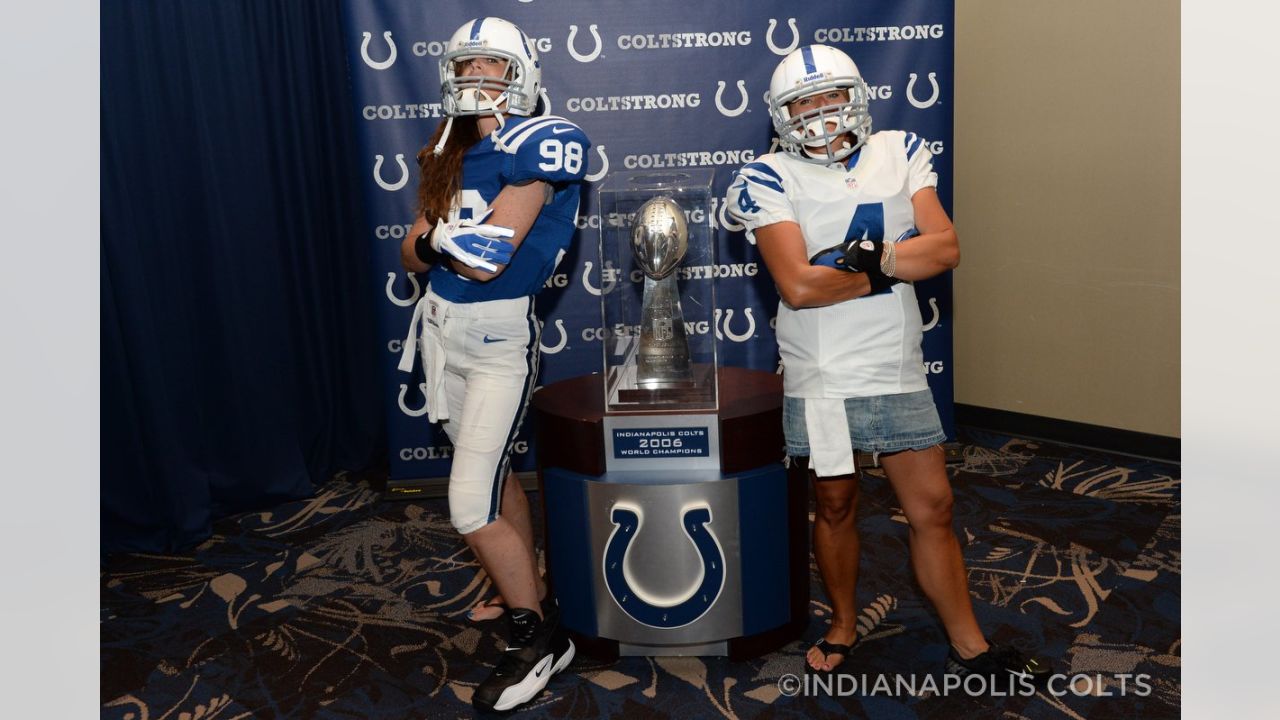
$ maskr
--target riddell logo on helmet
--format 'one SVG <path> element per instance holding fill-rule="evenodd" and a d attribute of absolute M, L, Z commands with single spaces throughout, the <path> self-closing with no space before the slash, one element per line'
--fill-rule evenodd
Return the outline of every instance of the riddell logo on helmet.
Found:
<path fill-rule="evenodd" d="M 804 76 L 801 80 L 802 84 L 803 83 L 811 82 L 817 80 L 824 79 L 827 75 L 823 72 L 815 72 Z"/>

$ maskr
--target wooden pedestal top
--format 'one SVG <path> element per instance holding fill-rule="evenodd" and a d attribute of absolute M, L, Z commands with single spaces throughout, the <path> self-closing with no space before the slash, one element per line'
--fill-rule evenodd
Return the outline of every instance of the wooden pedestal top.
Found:
<path fill-rule="evenodd" d="M 783 459 L 785 444 L 782 431 L 782 377 L 774 373 L 735 367 L 719 367 L 717 371 L 721 448 L 721 472 L 728 474 L 749 470 Z M 603 376 L 593 373 L 544 386 L 533 395 L 539 467 L 560 467 L 586 475 L 604 474 L 604 441 L 602 420 L 605 414 Z M 706 410 L 670 411 L 663 414 L 707 414 Z"/>

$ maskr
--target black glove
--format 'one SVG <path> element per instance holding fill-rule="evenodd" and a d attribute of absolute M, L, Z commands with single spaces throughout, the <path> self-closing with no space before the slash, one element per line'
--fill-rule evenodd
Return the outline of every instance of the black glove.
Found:
<path fill-rule="evenodd" d="M 883 251 L 883 242 L 879 240 L 865 240 L 851 240 L 833 246 L 817 253 L 810 260 L 810 265 L 830 267 L 849 272 L 861 272 L 867 274 L 871 287 L 870 295 L 881 292 L 901 281 L 885 276 L 881 269 L 880 264 Z"/>
<path fill-rule="evenodd" d="M 879 240 L 865 240 L 849 240 L 821 251 L 810 258 L 810 264 L 824 266 L 851 272 L 880 272 L 880 262 L 883 251 L 883 242 Z"/>
<path fill-rule="evenodd" d="M 853 272 L 882 273 L 880 269 L 884 246 L 882 240 L 861 239 L 863 240 L 849 240 L 844 244 L 843 264 Z"/>
<path fill-rule="evenodd" d="M 886 276 L 877 267 L 874 272 L 868 272 L 867 276 L 870 283 L 870 290 L 869 294 L 876 294 L 885 291 L 892 286 L 901 282 L 899 279 Z"/>

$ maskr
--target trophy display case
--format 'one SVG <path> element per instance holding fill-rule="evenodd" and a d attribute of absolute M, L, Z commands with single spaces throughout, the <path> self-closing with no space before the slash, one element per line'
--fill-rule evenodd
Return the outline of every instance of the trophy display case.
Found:
<path fill-rule="evenodd" d="M 600 295 L 602 304 L 605 405 L 607 411 L 633 412 L 714 411 L 718 407 L 715 323 L 715 235 L 712 224 L 713 169 L 695 168 L 670 171 L 642 171 L 612 174 L 596 193 L 600 215 Z"/>

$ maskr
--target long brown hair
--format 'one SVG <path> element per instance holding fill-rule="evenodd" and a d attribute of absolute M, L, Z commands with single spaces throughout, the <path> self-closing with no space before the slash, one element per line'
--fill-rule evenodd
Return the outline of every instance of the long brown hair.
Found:
<path fill-rule="evenodd" d="M 435 155 L 433 151 L 444 129 L 446 121 L 441 121 L 425 147 L 418 153 L 417 158 L 420 169 L 420 180 L 417 192 L 418 205 L 416 210 L 425 217 L 428 224 L 433 227 L 437 219 L 448 219 L 449 213 L 461 189 L 463 156 L 470 147 L 480 140 L 478 126 L 475 117 L 463 117 L 455 118 L 447 141 L 441 155 Z"/>

